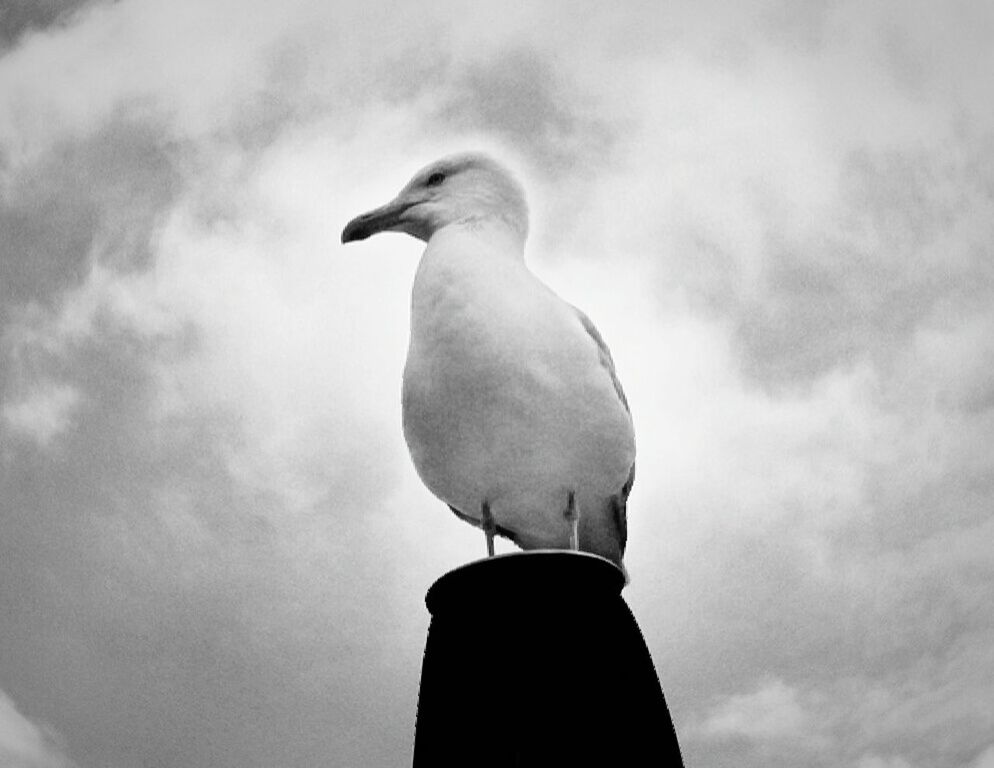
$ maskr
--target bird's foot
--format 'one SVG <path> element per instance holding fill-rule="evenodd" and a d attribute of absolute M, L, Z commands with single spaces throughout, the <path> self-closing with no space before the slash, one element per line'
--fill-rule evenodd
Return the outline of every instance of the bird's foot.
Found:
<path fill-rule="evenodd" d="M 564 513 L 564 517 L 570 525 L 569 543 L 571 551 L 579 551 L 579 545 L 578 527 L 579 519 L 579 512 L 575 497 L 575 491 L 569 490 L 567 497 L 567 506 Z"/>
<path fill-rule="evenodd" d="M 481 504 L 481 515 L 482 527 L 486 536 L 487 556 L 494 557 L 494 538 L 497 526 L 488 502 L 485 499 Z"/>

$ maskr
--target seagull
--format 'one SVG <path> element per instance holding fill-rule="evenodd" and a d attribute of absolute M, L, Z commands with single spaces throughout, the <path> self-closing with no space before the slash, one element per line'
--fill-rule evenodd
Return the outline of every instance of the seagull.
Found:
<path fill-rule="evenodd" d="M 410 341 L 402 385 L 403 430 L 416 471 L 428 489 L 463 520 L 484 530 L 488 556 L 493 556 L 495 534 L 509 539 L 523 549 L 569 549 L 601 555 L 621 567 L 627 539 L 627 503 L 634 479 L 635 443 L 631 414 L 608 347 L 588 316 L 562 299 L 528 269 L 523 258 L 529 218 L 523 188 L 503 166 L 485 154 L 472 152 L 447 156 L 418 171 L 393 200 L 348 222 L 341 235 L 343 245 L 382 232 L 403 232 L 427 243 L 412 288 Z"/>

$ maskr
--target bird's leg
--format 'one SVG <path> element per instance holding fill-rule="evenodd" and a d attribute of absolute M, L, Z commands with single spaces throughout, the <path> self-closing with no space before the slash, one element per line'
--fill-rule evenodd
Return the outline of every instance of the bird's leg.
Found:
<path fill-rule="evenodd" d="M 563 515 L 570 525 L 569 545 L 571 550 L 575 551 L 579 551 L 579 538 L 578 534 L 579 512 L 575 497 L 575 491 L 569 490 L 567 497 L 567 507 Z"/>
<path fill-rule="evenodd" d="M 486 536 L 487 552 L 488 557 L 494 557 L 494 536 L 496 532 L 496 524 L 490 508 L 489 502 L 485 500 L 481 503 L 481 513 L 482 527 Z"/>

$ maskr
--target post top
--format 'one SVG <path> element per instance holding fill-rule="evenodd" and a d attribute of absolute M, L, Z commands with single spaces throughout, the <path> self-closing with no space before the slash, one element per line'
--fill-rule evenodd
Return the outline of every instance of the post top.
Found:
<path fill-rule="evenodd" d="M 427 592 L 426 605 L 433 616 L 448 609 L 463 609 L 500 600 L 533 602 L 554 596 L 583 598 L 598 594 L 613 597 L 619 595 L 626 582 L 625 574 L 617 565 L 598 555 L 570 550 L 542 549 L 503 554 L 485 558 L 457 567 L 437 579 Z"/>

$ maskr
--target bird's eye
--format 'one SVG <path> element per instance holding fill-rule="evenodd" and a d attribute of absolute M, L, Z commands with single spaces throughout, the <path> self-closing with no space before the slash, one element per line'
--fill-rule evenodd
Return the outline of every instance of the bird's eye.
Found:
<path fill-rule="evenodd" d="M 428 176 L 426 182 L 426 186 L 432 187 L 437 186 L 443 183 L 446 177 L 444 173 L 440 172 L 435 172 Z"/>

